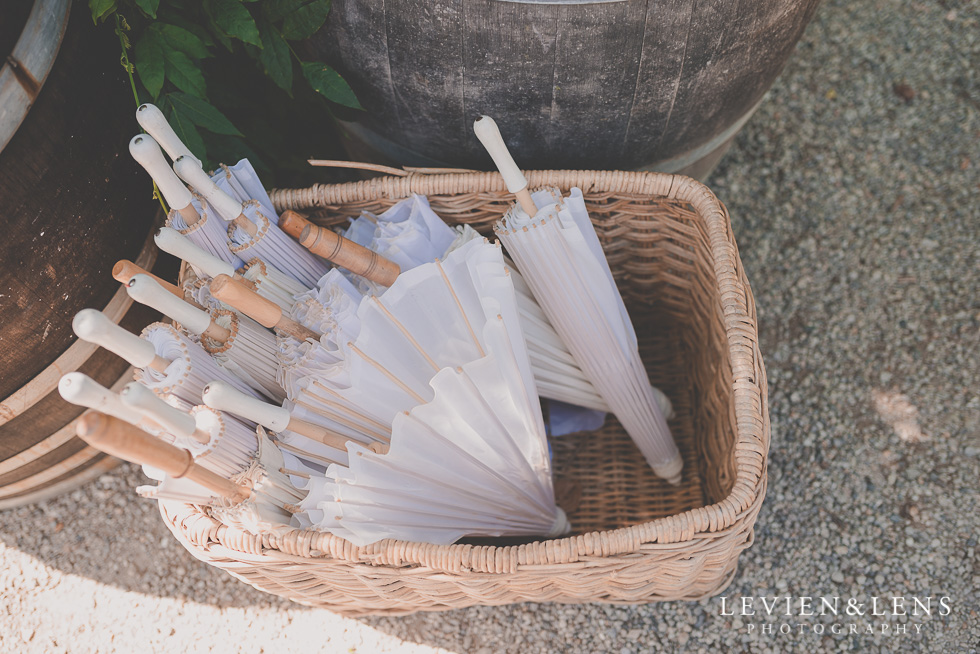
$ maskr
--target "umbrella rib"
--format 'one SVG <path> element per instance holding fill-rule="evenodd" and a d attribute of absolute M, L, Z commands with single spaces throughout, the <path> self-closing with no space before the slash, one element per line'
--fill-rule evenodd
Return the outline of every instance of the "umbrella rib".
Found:
<path fill-rule="evenodd" d="M 278 471 L 286 475 L 296 476 L 305 479 L 310 479 L 311 477 L 309 474 L 301 471 L 297 471 L 282 467 Z"/>
<path fill-rule="evenodd" d="M 375 368 L 391 381 L 397 385 L 405 392 L 410 395 L 420 404 L 425 404 L 426 400 L 396 377 L 382 365 L 367 355 L 353 344 L 353 342 L 349 342 L 348 347 L 356 354 L 364 359 L 368 363 Z"/>
<path fill-rule="evenodd" d="M 441 442 L 443 446 L 451 449 L 469 459 L 476 467 L 515 491 L 515 495 L 529 500 L 528 504 L 533 505 L 545 515 L 549 513 L 550 509 L 539 501 L 537 497 L 528 492 L 526 488 L 516 484 L 502 475 L 500 471 L 487 464 L 470 454 L 467 450 L 445 436 L 417 416 L 408 412 L 403 412 L 406 416 L 426 431 L 435 439 Z M 399 471 L 406 475 L 416 478 L 433 485 L 445 488 L 454 492 L 471 497 L 487 498 L 477 495 L 474 491 L 454 486 L 436 477 L 426 476 L 412 470 L 405 469 Z M 391 465 L 387 459 L 375 458 L 374 461 L 383 465 Z"/>
<path fill-rule="evenodd" d="M 280 448 L 297 455 L 306 458 L 329 464 L 343 465 L 342 463 L 324 456 L 318 455 L 303 449 L 290 445 L 279 439 L 276 443 Z"/>
<path fill-rule="evenodd" d="M 446 445 L 460 453 L 471 458 L 475 465 L 492 476 L 510 485 L 522 495 L 526 497 L 540 509 L 546 512 L 549 510 L 546 504 L 542 504 L 539 499 L 525 487 L 514 484 L 501 474 L 502 473 L 478 458 L 474 458 L 468 451 L 442 434 L 414 413 L 404 412 L 408 417 L 421 426 L 432 436 L 440 440 Z M 522 451 L 513 443 L 512 438 L 505 439 L 510 444 L 512 457 L 514 454 L 526 472 L 531 472 L 531 478 L 540 481 L 540 479 L 525 457 Z M 485 409 L 490 409 L 481 394 L 477 391 L 478 396 Z M 505 427 L 499 427 L 504 434 L 510 435 Z M 465 379 L 470 385 L 474 382 L 466 375 Z M 489 413 L 493 414 L 492 408 Z"/>
<path fill-rule="evenodd" d="M 351 407 L 346 406 L 338 402 L 332 402 L 318 397 L 317 400 L 329 406 L 337 407 L 336 409 L 353 415 L 378 428 L 384 432 L 390 434 L 390 427 Z M 316 379 L 312 379 L 313 385 L 341 401 L 345 401 L 343 396 Z M 390 441 L 390 437 L 383 438 L 386 442 Z"/>
<path fill-rule="evenodd" d="M 386 442 L 390 442 L 390 437 L 383 437 L 366 431 L 364 426 L 356 423 L 350 419 L 339 416 L 335 413 L 325 414 L 324 410 L 311 404 L 299 399 L 292 400 L 296 405 L 307 409 L 316 414 L 337 422 L 354 430 L 361 434 L 371 437 L 377 440 L 382 440 Z"/>
<path fill-rule="evenodd" d="M 464 310 L 460 300 L 440 261 L 437 259 L 435 263 L 445 283 L 453 298 L 467 328 L 471 337 L 479 352 L 480 358 L 486 356 L 484 349 L 479 341 L 471 324 Z"/>
<path fill-rule="evenodd" d="M 436 363 L 422 347 L 402 323 L 394 316 L 377 296 L 371 296 L 370 299 L 379 307 L 382 312 L 397 328 L 403 335 L 421 355 L 436 373 L 441 369 Z"/>

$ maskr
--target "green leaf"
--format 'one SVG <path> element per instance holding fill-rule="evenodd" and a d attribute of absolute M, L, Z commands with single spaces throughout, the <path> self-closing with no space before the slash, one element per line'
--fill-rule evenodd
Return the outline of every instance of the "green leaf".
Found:
<path fill-rule="evenodd" d="M 161 24 L 157 23 L 149 28 L 158 30 L 162 37 L 173 49 L 178 50 L 186 54 L 193 59 L 201 59 L 209 57 L 210 54 L 204 41 L 198 36 L 183 28 L 172 24 Z"/>
<path fill-rule="evenodd" d="M 97 24 L 100 21 L 104 21 L 108 16 L 110 14 L 116 10 L 117 4 L 117 0 L 89 0 L 89 7 L 92 13 L 93 23 Z"/>
<path fill-rule="evenodd" d="M 240 138 L 227 136 L 215 135 L 208 133 L 203 133 L 203 138 L 208 149 L 217 160 L 230 164 L 246 157 L 262 179 L 268 179 L 272 171 L 262 158 Z"/>
<path fill-rule="evenodd" d="M 259 60 L 263 67 L 264 72 L 281 88 L 290 94 L 292 86 L 293 66 L 288 45 L 273 25 L 268 20 L 259 20 L 259 26 L 263 47 L 259 54 Z"/>
<path fill-rule="evenodd" d="M 146 14 L 152 18 L 156 18 L 156 13 L 159 6 L 160 0 L 134 0 L 135 4 Z"/>
<path fill-rule="evenodd" d="M 163 54 L 165 61 L 165 68 L 166 76 L 178 89 L 204 99 L 206 92 L 206 83 L 202 72 L 190 58 L 181 51 L 174 49 L 163 43 Z"/>
<path fill-rule="evenodd" d="M 287 15 L 302 7 L 308 0 L 268 0 L 262 4 L 262 12 L 268 20 L 272 22 L 276 22 L 283 19 Z"/>
<path fill-rule="evenodd" d="M 190 32 L 203 42 L 206 47 L 214 46 L 214 42 L 204 25 L 206 21 L 199 17 L 199 12 L 195 12 L 191 15 L 195 20 L 199 20 L 199 23 L 188 18 L 186 9 L 176 9 L 165 4 L 158 12 L 158 17 L 159 21 L 174 25 Z"/>
<path fill-rule="evenodd" d="M 316 62 L 302 62 L 301 66 L 303 74 L 313 89 L 331 101 L 355 109 L 362 109 L 352 89 L 335 70 L 325 64 Z"/>
<path fill-rule="evenodd" d="M 233 52 L 234 44 L 231 38 L 225 34 L 212 22 L 208 24 L 211 32 L 221 45 L 229 52 Z"/>
<path fill-rule="evenodd" d="M 243 136 L 226 116 L 206 101 L 188 94 L 175 92 L 167 95 L 180 114 L 191 120 L 194 124 L 217 134 L 236 136 Z"/>
<path fill-rule="evenodd" d="M 302 40 L 308 38 L 318 31 L 325 21 L 330 9 L 330 0 L 315 0 L 285 16 L 282 27 L 282 36 L 289 40 Z"/>
<path fill-rule="evenodd" d="M 165 62 L 162 45 L 157 34 L 148 29 L 141 38 L 135 43 L 133 63 L 143 85 L 155 100 L 158 96 L 164 83 L 165 73 Z"/>
<path fill-rule="evenodd" d="M 249 11 L 239 0 L 206 0 L 205 9 L 213 22 L 226 35 L 257 46 L 261 47 L 261 41 L 258 29 Z"/>
<path fill-rule="evenodd" d="M 192 153 L 202 161 L 206 161 L 206 150 L 204 142 L 200 134 L 194 126 L 192 120 L 176 109 L 174 104 L 170 99 L 171 94 L 167 94 L 167 98 L 165 114 L 168 122 L 174 130 L 182 142 L 190 149 Z"/>

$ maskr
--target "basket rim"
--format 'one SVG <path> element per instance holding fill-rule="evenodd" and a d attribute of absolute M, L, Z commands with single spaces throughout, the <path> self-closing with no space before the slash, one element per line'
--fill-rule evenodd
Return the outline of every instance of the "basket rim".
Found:
<path fill-rule="evenodd" d="M 443 545 L 387 539 L 362 547 L 327 532 L 289 528 L 259 535 L 218 522 L 193 505 L 160 501 L 161 514 L 185 547 L 196 547 L 225 558 L 231 551 L 279 559 L 284 555 L 319 559 L 330 558 L 378 566 L 414 565 L 450 572 L 466 571 L 496 573 L 516 572 L 519 567 L 576 563 L 589 556 L 604 557 L 635 552 L 645 543 L 678 544 L 701 538 L 715 539 L 725 530 L 740 528 L 759 511 L 766 487 L 766 460 L 769 447 L 769 426 L 764 367 L 759 349 L 754 303 L 744 277 L 727 210 L 707 186 L 686 176 L 636 171 L 540 170 L 525 171 L 530 187 L 555 186 L 565 189 L 577 186 L 585 193 L 617 192 L 656 196 L 688 202 L 705 222 L 732 365 L 736 440 L 734 448 L 735 478 L 727 496 L 716 503 L 631 526 L 516 545 L 499 546 L 460 544 Z M 304 189 L 273 189 L 269 194 L 277 210 L 299 210 L 380 199 L 400 199 L 414 194 L 445 195 L 480 192 L 507 192 L 500 173 L 456 173 L 422 174 L 414 172 L 402 177 L 381 177 L 339 184 L 318 184 Z"/>

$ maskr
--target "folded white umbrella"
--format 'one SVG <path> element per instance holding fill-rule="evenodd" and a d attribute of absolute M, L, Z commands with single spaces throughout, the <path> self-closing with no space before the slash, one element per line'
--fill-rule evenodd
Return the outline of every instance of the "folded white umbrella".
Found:
<path fill-rule="evenodd" d="M 253 321 L 232 311 L 215 310 L 210 314 L 176 298 L 145 275 L 135 275 L 127 285 L 127 291 L 133 299 L 147 305 L 172 318 L 190 334 L 199 335 L 201 345 L 221 367 L 232 373 L 252 389 L 277 402 L 285 398 L 285 393 L 276 380 L 278 371 L 277 346 L 275 335 Z"/>
<path fill-rule="evenodd" d="M 305 492 L 294 487 L 280 470 L 283 458 L 261 429 L 255 433 L 256 451 L 247 467 L 231 479 L 206 467 L 195 460 L 189 451 L 164 442 L 117 418 L 93 411 L 82 416 L 77 427 L 77 435 L 90 445 L 111 455 L 141 465 L 162 483 L 156 487 L 139 487 L 138 492 L 145 497 L 210 505 L 212 513 L 226 524 L 242 527 L 256 534 L 286 531 L 296 505 L 305 496 Z"/>
<path fill-rule="evenodd" d="M 197 463 L 227 478 L 231 478 L 245 471 L 251 463 L 257 450 L 257 441 L 254 427 L 239 420 L 203 405 L 195 406 L 187 413 L 168 404 L 149 389 L 137 382 L 131 382 L 120 393 L 123 403 L 164 427 L 175 439 L 174 444 L 191 452 Z"/>
<path fill-rule="evenodd" d="M 180 157 L 174 163 L 175 172 L 205 198 L 209 205 L 231 224 L 227 227 L 231 252 L 243 260 L 259 259 L 311 289 L 329 269 L 326 264 L 294 241 L 280 229 L 274 213 L 270 216 L 265 214 L 258 201 L 250 200 L 243 204 L 217 186 L 196 162 L 186 157 Z"/>
<path fill-rule="evenodd" d="M 471 240 L 484 237 L 467 225 L 451 229 L 435 214 L 424 196 L 415 195 L 397 203 L 378 216 L 365 212 L 351 224 L 344 236 L 395 261 L 403 271 L 440 258 Z M 511 275 L 518 297 L 522 326 L 540 396 L 599 411 L 609 411 L 608 405 L 579 366 L 539 306 L 530 289 L 512 262 L 505 258 L 505 264 Z M 654 393 L 662 411 L 670 418 L 673 414 L 670 400 L 658 389 L 654 388 Z"/>
<path fill-rule="evenodd" d="M 83 373 L 77 372 L 71 372 L 63 376 L 59 381 L 58 389 L 61 397 L 70 403 L 92 409 L 115 417 L 137 426 L 141 429 L 157 436 L 165 438 L 172 442 L 173 438 L 166 434 L 164 427 L 160 425 L 137 410 L 125 404 L 118 393 L 111 391 Z"/>
<path fill-rule="evenodd" d="M 311 289 L 258 258 L 253 258 L 247 262 L 241 272 L 242 277 L 253 285 L 256 292 L 261 296 L 273 301 L 285 310 L 289 311 L 296 302 L 296 297 L 310 291 Z"/>
<path fill-rule="evenodd" d="M 256 398 L 259 394 L 234 374 L 220 367 L 201 346 L 171 326 L 163 323 L 154 323 L 146 327 L 139 337 L 123 329 L 102 313 L 93 309 L 84 309 L 75 316 L 72 323 L 73 329 L 79 338 L 96 344 L 118 355 L 137 369 L 135 379 L 161 395 L 174 395 L 181 401 L 192 406 L 200 403 L 203 389 L 209 381 L 220 380 L 233 386 L 241 392 Z"/>
<path fill-rule="evenodd" d="M 516 298 L 498 246 L 475 240 L 450 255 L 444 263 L 429 263 L 402 274 L 382 298 L 363 301 L 359 311 L 361 326 L 352 361 L 370 358 L 392 376 L 411 398 L 392 416 L 391 447 L 385 454 L 348 442 L 349 466 L 330 465 L 325 478 L 311 477 L 298 522 L 326 529 L 361 546 L 390 537 L 446 545 L 465 535 L 499 536 L 514 535 L 558 536 L 570 529 L 563 512 L 555 505 L 549 454 L 534 381 L 520 327 Z"/>
<path fill-rule="evenodd" d="M 149 173 L 171 208 L 167 220 L 167 225 L 186 237 L 213 256 L 228 263 L 234 268 L 240 267 L 243 263 L 229 248 L 227 224 L 212 212 L 202 198 L 193 196 L 167 162 L 156 141 L 148 135 L 142 134 L 134 137 L 130 142 L 129 149 L 132 156 Z"/>
<path fill-rule="evenodd" d="M 382 439 L 372 439 L 361 433 L 347 430 L 344 434 L 316 422 L 316 415 L 310 420 L 300 418 L 286 408 L 269 404 L 243 394 L 228 384 L 221 382 L 214 382 L 206 387 L 203 395 L 206 405 L 214 409 L 233 414 L 244 420 L 255 422 L 277 434 L 277 443 L 284 451 L 292 454 L 321 473 L 330 464 L 348 465 L 346 442 L 352 441 L 369 447 L 376 451 L 382 452 L 387 450 L 387 441 Z"/>
<path fill-rule="evenodd" d="M 164 226 L 154 235 L 154 240 L 159 248 L 187 262 L 199 277 L 213 278 L 219 275 L 225 275 L 241 281 L 261 296 L 278 304 L 285 310 L 289 310 L 295 302 L 294 296 L 310 291 L 307 287 L 258 259 L 251 260 L 240 273 L 231 265 L 199 247 L 176 230 Z"/>
<path fill-rule="evenodd" d="M 211 175 L 212 181 L 230 196 L 243 203 L 253 200 L 259 203 L 263 213 L 273 221 L 278 223 L 278 217 L 270 198 L 254 168 L 248 160 L 244 158 L 231 167 L 223 164 Z"/>
<path fill-rule="evenodd" d="M 527 190 L 527 181 L 512 159 L 492 119 L 485 116 L 476 121 L 474 130 L 493 158 L 511 193 L 517 194 L 518 201 L 495 226 L 495 231 L 516 263 L 543 310 L 577 362 L 622 424 L 656 474 L 674 484 L 680 483 L 683 463 L 640 357 L 633 327 L 602 250 L 579 189 L 573 189 L 567 198 L 561 198 L 560 192 L 548 190 L 531 195 Z"/>

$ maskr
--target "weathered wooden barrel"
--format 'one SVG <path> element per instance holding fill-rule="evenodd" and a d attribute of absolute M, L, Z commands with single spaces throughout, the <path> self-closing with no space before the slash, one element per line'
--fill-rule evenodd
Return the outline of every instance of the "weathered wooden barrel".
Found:
<path fill-rule="evenodd" d="M 496 118 L 518 163 L 526 168 L 647 169 L 704 176 L 717 162 L 782 69 L 820 0 L 758 0 L 754 2 L 697 2 L 689 0 L 334 0 L 327 25 L 306 44 L 310 53 L 335 67 L 353 87 L 366 111 L 358 120 L 344 123 L 351 158 L 404 165 L 490 168 L 491 163 L 472 133 L 472 121 L 483 112 Z"/>
<path fill-rule="evenodd" d="M 3 227 L 0 249 L 0 509 L 45 499 L 95 476 L 116 463 L 74 437 L 74 421 L 83 410 L 62 400 L 55 387 L 62 374 L 77 369 L 109 387 L 132 374 L 127 363 L 74 338 L 70 320 L 80 308 L 100 308 L 134 332 L 153 319 L 153 314 L 133 304 L 110 273 L 114 262 L 125 257 L 149 268 L 157 255 L 150 236 L 155 209 L 148 180 L 126 155 L 128 139 L 137 131 L 134 100 L 119 62 L 119 47 L 108 29 L 98 34 L 82 2 L 72 11 L 68 0 L 11 1 L 0 4 L 0 45 L 6 58 L 0 75 L 0 223 Z"/>

